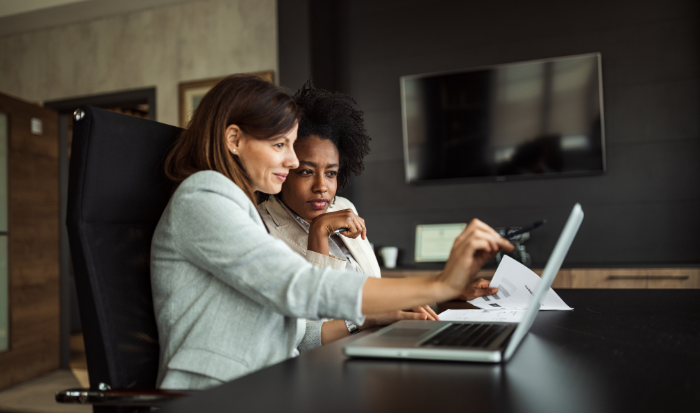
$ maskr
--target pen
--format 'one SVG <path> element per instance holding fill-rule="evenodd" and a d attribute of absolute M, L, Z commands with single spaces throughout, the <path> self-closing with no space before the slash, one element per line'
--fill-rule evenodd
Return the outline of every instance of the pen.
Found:
<path fill-rule="evenodd" d="M 333 232 L 334 234 L 338 234 L 342 232 L 348 231 L 348 228 L 340 228 L 338 229 Z"/>
<path fill-rule="evenodd" d="M 504 236 L 502 237 L 509 240 L 517 236 L 525 233 L 535 229 L 536 228 L 546 223 L 546 220 L 541 220 L 515 231 L 510 232 Z"/>

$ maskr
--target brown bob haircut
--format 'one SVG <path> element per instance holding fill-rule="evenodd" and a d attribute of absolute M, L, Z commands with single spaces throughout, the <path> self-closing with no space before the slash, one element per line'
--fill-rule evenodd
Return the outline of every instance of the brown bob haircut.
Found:
<path fill-rule="evenodd" d="M 186 129 L 177 140 L 167 155 L 165 162 L 165 172 L 167 177 L 178 185 L 192 174 L 205 170 L 212 170 L 220 173 L 229 178 L 247 194 L 251 201 L 255 203 L 255 191 L 245 170 L 237 157 L 230 153 L 225 137 L 226 127 L 236 124 L 244 134 L 252 138 L 264 140 L 288 133 L 299 120 L 301 112 L 291 96 L 280 87 L 254 76 L 246 75 L 232 75 L 219 82 L 203 97 Z"/>

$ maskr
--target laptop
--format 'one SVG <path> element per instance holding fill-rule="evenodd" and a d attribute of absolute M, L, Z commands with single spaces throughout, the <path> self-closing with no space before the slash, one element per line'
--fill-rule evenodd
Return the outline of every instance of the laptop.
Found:
<path fill-rule="evenodd" d="M 351 357 L 395 358 L 482 362 L 495 363 L 508 361 L 514 353 L 532 325 L 541 305 L 557 274 L 579 228 L 584 215 L 580 205 L 576 203 L 546 265 L 539 283 L 534 292 L 528 308 L 520 323 L 427 321 L 409 320 L 400 321 L 377 332 L 354 341 L 344 347 L 344 353 Z"/>

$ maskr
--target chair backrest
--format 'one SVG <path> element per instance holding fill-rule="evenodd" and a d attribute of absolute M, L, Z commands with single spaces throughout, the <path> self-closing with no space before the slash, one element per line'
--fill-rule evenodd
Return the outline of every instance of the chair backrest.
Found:
<path fill-rule="evenodd" d="M 159 357 L 159 347 L 150 286 L 150 245 L 154 230 L 172 192 L 173 184 L 164 176 L 163 161 L 169 148 L 181 132 L 180 128 L 87 106 L 76 111 L 69 174 L 67 225 L 78 296 L 78 301 L 85 343 L 91 390 L 98 390 L 100 382 L 115 388 L 155 388 Z"/>

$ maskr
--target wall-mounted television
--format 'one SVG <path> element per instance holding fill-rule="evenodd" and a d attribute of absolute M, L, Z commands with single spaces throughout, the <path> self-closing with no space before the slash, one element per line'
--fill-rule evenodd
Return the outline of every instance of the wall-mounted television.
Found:
<path fill-rule="evenodd" d="M 606 169 L 601 68 L 600 53 L 588 54 L 482 67 L 449 72 L 405 76 L 401 77 L 404 154 L 406 181 L 411 183 L 471 180 L 490 180 L 501 181 L 513 179 L 573 176 L 604 173 Z"/>

